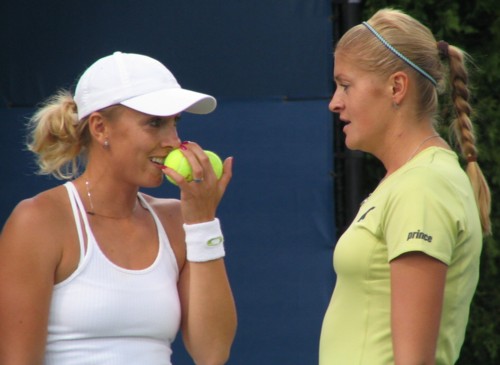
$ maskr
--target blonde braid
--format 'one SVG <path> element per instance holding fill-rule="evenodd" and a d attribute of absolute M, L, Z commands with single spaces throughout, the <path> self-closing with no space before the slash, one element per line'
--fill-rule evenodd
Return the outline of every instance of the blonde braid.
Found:
<path fill-rule="evenodd" d="M 455 117 L 451 124 L 453 130 L 463 156 L 467 161 L 466 172 L 470 179 L 473 189 L 478 207 L 482 228 L 484 234 L 491 234 L 491 224 L 490 220 L 491 202 L 491 194 L 486 180 L 477 162 L 477 158 L 478 152 L 476 146 L 476 140 L 471 119 L 472 108 L 469 102 L 468 75 L 465 63 L 466 54 L 458 48 L 450 45 L 448 49 L 449 64 L 452 102 L 456 113 Z"/>

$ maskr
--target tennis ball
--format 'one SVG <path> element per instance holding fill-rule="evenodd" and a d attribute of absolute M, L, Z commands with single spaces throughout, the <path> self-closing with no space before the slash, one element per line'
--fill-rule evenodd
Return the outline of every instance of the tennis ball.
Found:
<path fill-rule="evenodd" d="M 174 170 L 185 178 L 188 182 L 193 180 L 192 173 L 192 169 L 186 157 L 182 153 L 180 149 L 175 149 L 170 152 L 166 157 L 164 161 L 164 165 Z M 219 179 L 222 175 L 223 169 L 223 165 L 222 161 L 218 155 L 213 152 L 206 150 L 204 150 L 210 161 L 217 179 Z M 175 181 L 168 176 L 166 177 L 172 184 L 177 185 Z"/>

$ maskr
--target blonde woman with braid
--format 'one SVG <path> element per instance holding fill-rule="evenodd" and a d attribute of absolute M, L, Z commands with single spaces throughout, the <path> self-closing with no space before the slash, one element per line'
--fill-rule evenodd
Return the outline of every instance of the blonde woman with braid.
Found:
<path fill-rule="evenodd" d="M 412 365 L 452 365 L 458 360 L 468 320 L 470 304 L 477 285 L 483 235 L 490 233 L 490 195 L 487 184 L 479 168 L 471 117 L 464 51 L 443 41 L 437 42 L 428 28 L 403 12 L 391 9 L 382 9 L 368 20 L 350 29 L 339 41 L 335 50 L 334 78 L 337 86 L 329 108 L 340 116 L 347 148 L 371 153 L 383 163 L 386 173 L 379 185 L 362 204 L 356 217 L 335 246 L 333 261 L 337 281 L 323 324 L 320 343 L 320 365 Z M 435 129 L 439 108 L 437 96 L 448 89 L 452 96 L 454 119 L 450 122 L 460 154 L 456 154 Z"/>
<path fill-rule="evenodd" d="M 182 111 L 204 115 L 214 110 L 217 101 L 211 96 L 181 88 L 170 71 L 158 61 L 145 55 L 117 52 L 96 61 L 80 77 L 74 95 L 68 91 L 58 93 L 37 111 L 31 121 L 32 132 L 29 147 L 37 156 L 41 172 L 69 181 L 19 203 L 4 226 L 0 240 L 0 364 L 5 365 L 105 365 L 171 365 L 172 343 L 180 330 L 187 350 L 196 364 L 226 364 L 236 329 L 236 312 L 224 262 L 225 251 L 220 223 L 216 217 L 216 209 L 231 178 L 232 158 L 225 159 L 223 176 L 218 180 L 206 155 L 198 144 L 179 141 L 176 125 Z M 194 179 L 190 182 L 162 164 L 163 159 L 175 148 L 180 148 L 192 166 Z M 181 190 L 181 199 L 161 199 L 139 192 L 140 187 L 158 187 L 166 175 L 176 181 Z"/>

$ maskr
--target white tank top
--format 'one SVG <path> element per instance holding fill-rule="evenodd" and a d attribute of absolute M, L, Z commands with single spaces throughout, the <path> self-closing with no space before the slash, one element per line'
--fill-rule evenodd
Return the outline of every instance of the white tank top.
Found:
<path fill-rule="evenodd" d="M 138 194 L 141 203 L 151 214 L 156 224 L 159 238 L 159 248 L 157 257 L 151 266 L 142 270 L 131 270 L 120 267 L 111 262 L 100 249 L 91 230 L 81 200 L 75 187 L 70 181 L 66 185 L 71 203 L 80 242 L 80 261 L 78 267 L 71 276 L 54 287 L 49 317 L 48 334 L 45 358 L 45 365 L 81 365 L 86 364 L 105 365 L 171 365 L 171 345 L 179 329 L 180 321 L 180 305 L 177 288 L 178 274 L 177 263 L 166 234 L 156 214 L 142 196 Z M 86 231 L 87 245 L 85 250 L 82 229 Z M 84 224 L 82 228 L 80 217 Z"/>

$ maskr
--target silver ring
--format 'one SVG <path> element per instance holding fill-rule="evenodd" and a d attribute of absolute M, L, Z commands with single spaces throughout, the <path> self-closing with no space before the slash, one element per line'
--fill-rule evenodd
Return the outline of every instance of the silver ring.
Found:
<path fill-rule="evenodd" d="M 203 178 L 195 179 L 197 178 L 193 179 L 193 180 L 195 183 L 199 183 L 203 182 Z"/>

